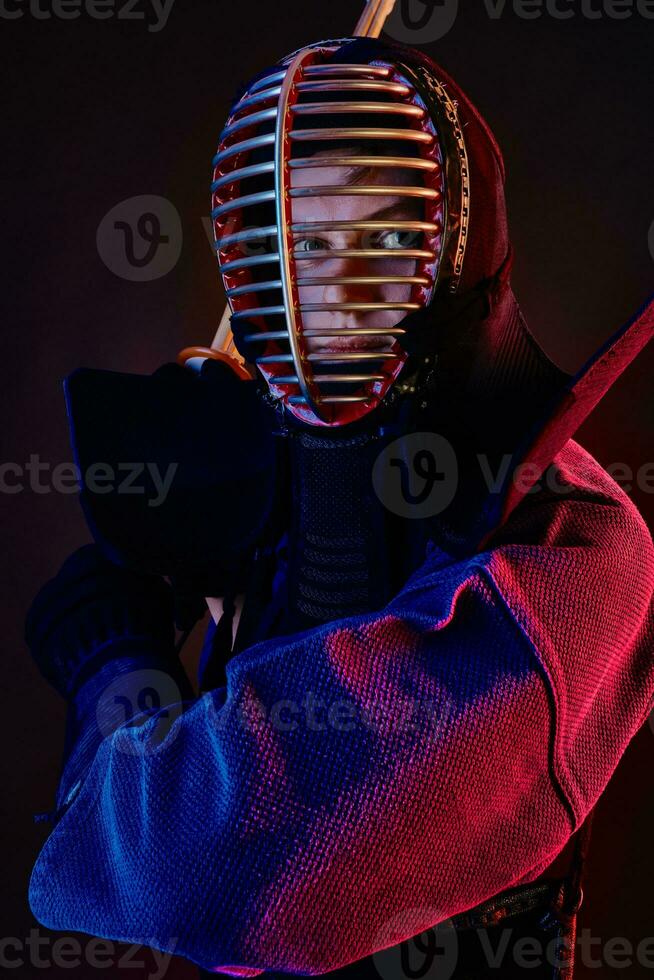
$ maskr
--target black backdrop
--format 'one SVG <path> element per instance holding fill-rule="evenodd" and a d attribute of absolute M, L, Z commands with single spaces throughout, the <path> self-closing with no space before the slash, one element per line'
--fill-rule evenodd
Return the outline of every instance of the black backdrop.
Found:
<path fill-rule="evenodd" d="M 44 975 L 26 941 L 37 925 L 25 903 L 28 874 L 47 831 L 31 823 L 31 814 L 52 804 L 63 738 L 64 706 L 35 671 L 22 642 L 23 613 L 37 589 L 70 551 L 89 538 L 74 495 L 54 491 L 46 474 L 70 456 L 60 380 L 79 365 L 148 373 L 190 343 L 209 343 L 223 308 L 223 296 L 206 231 L 210 158 L 237 82 L 307 41 L 350 33 L 360 9 L 358 0 L 252 2 L 176 0 L 164 29 L 151 32 L 143 20 L 38 18 L 21 0 L 6 0 L 4 11 L 24 13 L 12 19 L 1 16 L 5 146 L 2 158 L 4 273 L 4 459 L 23 468 L 33 456 L 48 467 L 36 488 L 26 477 L 16 493 L 3 492 L 4 706 L 2 920 L 0 939 L 16 939 L 5 955 L 23 963 L 11 971 L 22 978 Z M 424 47 L 457 79 L 490 121 L 506 157 L 510 222 L 516 254 L 514 285 L 533 332 L 562 368 L 575 369 L 645 299 L 654 277 L 651 116 L 654 23 L 636 12 L 622 20 L 608 15 L 586 18 L 576 0 L 561 0 L 576 16 L 523 19 L 509 4 L 493 19 L 482 2 L 464 4 L 448 34 Z M 581 927 L 605 943 L 616 936 L 635 944 L 654 933 L 651 892 L 654 729 L 646 725 L 630 746 L 598 807 Z M 183 238 L 180 259 L 169 273 L 146 282 L 132 282 L 109 270 L 95 241 L 102 218 L 118 203 L 143 194 L 168 198 L 180 216 Z M 652 460 L 654 347 L 643 352 L 577 436 L 604 465 L 623 463 L 635 470 Z M 579 968 L 580 977 L 654 977 L 654 939 L 650 966 Z M 654 528 L 654 492 L 634 485 L 631 496 Z M 87 978 L 97 971 L 87 965 L 53 968 L 52 976 Z M 133 958 L 146 960 L 126 976 L 152 976 L 153 961 L 141 950 Z M 191 965 L 175 959 L 165 976 L 194 977 Z M 184 658 L 192 670 L 202 630 L 197 630 Z M 123 975 L 118 956 L 127 948 L 117 947 L 106 976 Z"/>

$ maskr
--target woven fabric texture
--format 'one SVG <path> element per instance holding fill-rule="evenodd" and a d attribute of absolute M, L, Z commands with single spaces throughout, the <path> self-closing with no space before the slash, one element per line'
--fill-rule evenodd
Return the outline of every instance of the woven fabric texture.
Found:
<path fill-rule="evenodd" d="M 227 686 L 201 696 L 163 729 L 156 715 L 137 727 L 126 724 L 104 739 L 77 794 L 40 851 L 30 880 L 29 901 L 36 919 L 47 928 L 80 931 L 175 952 L 211 970 L 240 974 L 269 969 L 309 975 L 328 971 L 393 945 L 520 882 L 532 880 L 555 858 L 602 792 L 633 735 L 646 719 L 654 696 L 654 548 L 648 529 L 630 500 L 587 452 L 571 440 L 554 460 L 555 481 L 526 496 L 487 551 L 456 561 L 436 547 L 385 608 L 258 643 L 232 658 L 227 667 Z"/>

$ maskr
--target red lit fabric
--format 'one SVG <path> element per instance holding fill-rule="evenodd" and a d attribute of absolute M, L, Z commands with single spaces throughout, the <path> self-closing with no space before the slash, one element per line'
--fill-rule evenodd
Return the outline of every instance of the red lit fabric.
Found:
<path fill-rule="evenodd" d="M 555 859 L 597 800 L 654 702 L 654 549 L 649 531 L 632 503 L 592 457 L 568 436 L 652 332 L 649 312 L 588 381 L 563 399 L 561 412 L 543 420 L 543 439 L 531 447 L 567 492 L 545 488 L 507 502 L 502 525 L 478 552 L 456 558 L 435 546 L 390 603 L 381 609 L 256 644 L 231 659 L 227 685 L 191 702 L 161 738 L 156 717 L 136 728 L 127 724 L 102 742 L 83 783 L 36 859 L 28 896 L 35 918 L 47 928 L 80 931 L 172 951 L 214 971 L 249 976 L 268 969 L 308 975 L 326 972 L 398 943 L 517 884 L 533 880 Z M 468 147 L 472 188 L 470 237 L 463 271 L 462 297 L 504 269 L 490 290 L 487 314 L 455 319 L 439 334 L 439 369 L 470 437 L 520 422 L 522 390 L 535 388 L 544 362 L 526 331 L 512 294 L 501 155 L 484 121 L 454 84 L 422 54 L 411 53 L 415 64 L 437 72 L 458 104 Z M 336 707 L 330 723 L 311 723 L 309 698 Z M 551 365 L 545 395 L 566 383 Z"/>
<path fill-rule="evenodd" d="M 213 970 L 243 968 L 313 974 L 331 970 L 399 942 L 518 883 L 531 880 L 557 855 L 597 800 L 632 737 L 648 716 L 654 696 L 654 550 L 648 530 L 629 499 L 585 451 L 571 440 L 556 458 L 558 483 L 569 488 L 565 496 L 544 488 L 521 502 L 493 547 L 457 562 L 436 548 L 385 609 L 255 645 L 229 661 L 228 685 L 199 698 L 159 739 L 156 716 L 140 727 L 124 726 L 103 742 L 81 789 L 43 847 L 31 877 L 29 899 L 35 918 L 48 928 L 81 931 L 173 951 Z M 341 724 L 310 723 L 300 707 L 310 693 L 328 706 L 339 705 Z M 347 731 L 345 704 L 358 722 Z M 403 724 L 419 708 L 419 725 Z"/>

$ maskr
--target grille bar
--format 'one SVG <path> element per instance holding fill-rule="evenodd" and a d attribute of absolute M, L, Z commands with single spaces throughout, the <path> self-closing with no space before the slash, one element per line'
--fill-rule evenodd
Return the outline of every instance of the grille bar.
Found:
<path fill-rule="evenodd" d="M 385 380 L 384 374 L 348 374 L 347 376 L 327 374 L 315 374 L 313 380 L 317 383 L 362 383 Z M 272 380 L 278 384 L 295 384 L 299 382 L 296 375 L 281 375 L 279 376 L 273 376 Z"/>
<path fill-rule="evenodd" d="M 271 134 L 265 134 L 242 141 L 231 145 L 215 155 L 212 162 L 214 167 L 225 160 L 234 155 L 264 146 L 270 146 L 274 145 L 275 136 L 272 132 Z"/>
<path fill-rule="evenodd" d="M 272 280 L 264 282 L 255 282 L 241 286 L 236 287 L 226 290 L 226 295 L 231 298 L 236 296 L 282 288 L 281 280 Z"/>
<path fill-rule="evenodd" d="M 303 331 L 303 337 L 364 336 L 381 336 L 386 335 L 401 336 L 406 334 L 406 329 L 398 327 L 378 328 L 362 328 L 324 327 L 322 328 L 308 328 Z"/>
<path fill-rule="evenodd" d="M 301 312 L 354 311 L 369 312 L 387 310 L 401 310 L 414 311 L 422 308 L 421 304 L 413 302 L 398 303 L 388 302 L 371 302 L 367 303 L 357 302 L 351 302 L 347 303 L 316 303 L 300 304 Z"/>
<path fill-rule="evenodd" d="M 243 208 L 267 202 L 274 201 L 275 197 L 274 191 L 264 191 L 235 198 L 222 205 L 218 206 L 211 211 L 211 217 L 214 219 L 237 208 Z"/>
<path fill-rule="evenodd" d="M 302 92 L 322 92 L 351 90 L 356 91 L 370 91 L 383 92 L 401 97 L 405 97 L 411 94 L 411 89 L 405 84 L 393 82 L 368 80 L 361 80 L 356 78 L 327 81 L 312 81 L 298 82 L 297 89 Z"/>
<path fill-rule="evenodd" d="M 295 233 L 318 231 L 345 230 L 353 230 L 372 231 L 377 230 L 388 231 L 392 230 L 437 232 L 441 230 L 440 224 L 432 222 L 395 220 L 391 221 L 370 220 L 366 221 L 348 220 L 344 221 L 308 222 L 293 223 L 290 230 Z"/>
<path fill-rule="evenodd" d="M 283 315 L 285 312 L 285 306 L 278 306 L 256 307 L 241 311 L 237 311 L 232 314 L 232 319 L 246 319 L 253 316 L 260 316 Z"/>
<path fill-rule="evenodd" d="M 431 281 L 428 276 L 401 276 L 344 276 L 304 277 L 298 278 L 298 286 L 306 286 L 336 284 L 341 285 L 348 284 L 352 285 L 402 284 L 429 285 Z"/>
<path fill-rule="evenodd" d="M 336 353 L 326 352 L 322 354 L 314 353 L 307 355 L 307 360 L 311 362 L 326 362 L 345 361 L 350 362 L 398 359 L 400 355 L 389 352 L 340 352 Z"/>
<path fill-rule="evenodd" d="M 286 70 L 282 70 L 268 75 L 249 86 L 249 91 L 253 93 L 270 86 L 283 81 L 286 75 Z"/>
<path fill-rule="evenodd" d="M 292 130 L 287 134 L 292 141 L 323 141 L 349 139 L 355 140 L 366 139 L 382 140 L 389 139 L 425 144 L 434 142 L 434 137 L 431 133 L 415 130 L 409 130 L 385 128 L 371 128 L 367 127 L 355 128 L 336 128 Z"/>
<path fill-rule="evenodd" d="M 335 395 L 331 396 L 321 396 L 318 403 L 323 404 L 345 402 L 353 403 L 370 401 L 371 397 L 367 395 L 363 396 L 338 396 Z M 289 402 L 293 404 L 303 404 L 307 402 L 303 395 L 291 395 L 288 399 Z"/>
<path fill-rule="evenodd" d="M 211 185 L 211 193 L 215 192 L 219 188 L 228 185 L 242 179 L 257 176 L 264 173 L 274 173 L 274 161 L 267 162 L 236 169 L 217 179 Z"/>
<path fill-rule="evenodd" d="M 292 60 L 283 82 L 278 104 L 278 114 L 275 135 L 275 188 L 277 215 L 277 238 L 280 261 L 283 301 L 283 311 L 285 315 L 292 360 L 302 395 L 319 418 L 320 410 L 313 398 L 304 372 L 302 354 L 299 341 L 297 315 L 301 316 L 301 311 L 296 310 L 292 281 L 292 272 L 294 268 L 294 257 L 290 232 L 291 227 L 290 198 L 286 197 L 290 182 L 290 172 L 286 165 L 286 146 L 288 134 L 286 123 L 289 107 L 297 96 L 293 89 L 294 84 L 303 73 L 310 71 L 311 66 L 304 63 L 314 56 L 311 51 L 304 49 Z"/>
<path fill-rule="evenodd" d="M 252 228 L 225 236 L 215 242 L 215 248 L 221 249 L 231 244 L 239 242 L 245 242 L 273 236 L 277 234 L 277 226 L 264 226 L 260 228 Z"/>
<path fill-rule="evenodd" d="M 258 125 L 261 123 L 275 120 L 277 116 L 277 106 L 257 112 L 248 114 L 240 118 L 232 123 L 223 130 L 221 137 L 221 141 L 223 141 L 236 132 L 254 125 Z"/>
<path fill-rule="evenodd" d="M 397 258 L 434 260 L 437 256 L 432 251 L 420 249 L 345 249 L 319 250 L 304 252 L 294 252 L 295 261 L 313 259 L 342 258 L 354 258 L 377 259 Z"/>
<path fill-rule="evenodd" d="M 249 108 L 254 105 L 260 104 L 270 98 L 278 97 L 281 91 L 281 87 L 279 86 L 274 87 L 259 91 L 256 94 L 250 95 L 242 100 L 234 109 L 234 114 L 241 111 L 242 109 Z"/>
<path fill-rule="evenodd" d="M 279 254 L 275 252 L 255 255 L 232 260 L 224 263 L 219 264 L 221 273 L 226 274 L 241 269 L 266 264 L 279 263 Z M 215 246 L 218 247 L 218 242 Z"/>
<path fill-rule="evenodd" d="M 288 342 L 288 335 L 285 329 L 280 331 L 270 331 L 268 332 L 245 335 L 244 340 L 247 342 L 267 342 L 272 340 L 279 341 L 284 341 Z"/>
<path fill-rule="evenodd" d="M 291 189 L 290 196 L 294 198 L 333 196 L 383 196 L 392 195 L 400 197 L 407 197 L 436 200 L 440 199 L 442 195 L 436 189 L 410 186 L 378 185 L 349 185 L 345 188 L 337 185 L 318 185 Z"/>
<path fill-rule="evenodd" d="M 406 329 L 397 327 L 379 328 L 348 328 L 327 327 L 323 328 L 313 328 L 303 329 L 302 337 L 356 336 L 376 336 L 391 335 L 400 336 L 406 334 Z M 289 340 L 285 331 L 272 331 L 270 332 L 245 335 L 244 340 L 248 342 L 267 342 L 271 340 Z"/>
<path fill-rule="evenodd" d="M 422 107 L 410 104 L 363 102 L 329 102 L 327 103 L 301 103 L 290 108 L 293 115 L 330 115 L 334 113 L 379 113 L 391 115 L 402 115 L 419 119 L 424 117 L 425 111 Z"/>
<path fill-rule="evenodd" d="M 388 78 L 390 75 L 390 69 L 386 67 L 354 64 L 349 64 L 329 65 L 322 64 L 318 65 L 312 65 L 305 67 L 304 71 L 307 76 L 320 75 L 326 76 L 342 74 L 363 75 L 369 75 L 380 78 Z"/>
<path fill-rule="evenodd" d="M 289 168 L 294 169 L 316 168 L 328 166 L 333 167 L 341 166 L 348 167 L 382 167 L 408 169 L 418 169 L 434 173 L 440 169 L 440 165 L 437 161 L 427 160 L 419 158 L 407 158 L 400 156 L 386 156 L 382 157 L 370 156 L 345 155 L 341 157 L 330 157 L 328 161 L 315 157 L 297 158 L 289 160 Z"/>

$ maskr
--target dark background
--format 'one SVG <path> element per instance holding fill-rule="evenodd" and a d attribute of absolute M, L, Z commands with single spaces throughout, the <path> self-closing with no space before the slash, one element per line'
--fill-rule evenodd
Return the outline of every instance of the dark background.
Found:
<path fill-rule="evenodd" d="M 202 222 L 209 210 L 210 160 L 236 84 L 306 41 L 349 34 L 361 9 L 358 0 L 281 0 L 265 3 L 176 0 L 165 29 L 152 34 L 143 21 L 38 19 L 26 12 L 22 19 L 0 21 L 5 76 L 2 168 L 5 314 L 3 459 L 24 465 L 34 453 L 51 466 L 71 459 L 61 386 L 62 379 L 79 365 L 148 373 L 191 343 L 209 344 L 222 312 L 223 296 L 213 255 Z M 509 212 L 516 255 L 514 285 L 532 330 L 550 355 L 566 370 L 576 369 L 642 303 L 651 288 L 654 266 L 647 235 L 654 219 L 651 122 L 654 22 L 634 14 L 630 19 L 520 19 L 510 8 L 493 20 L 480 3 L 466 4 L 446 37 L 425 47 L 470 94 L 498 136 L 507 163 Z M 33 667 L 21 638 L 25 610 L 40 585 L 88 535 L 74 495 L 26 489 L 3 497 L 4 707 L 2 915 L 0 937 L 17 937 L 22 944 L 37 925 L 25 902 L 29 871 L 48 831 L 32 823 L 31 813 L 52 807 L 63 737 L 64 706 Z M 652 818 L 654 801 L 654 730 L 645 725 L 630 746 L 598 807 L 581 926 L 603 941 L 624 936 L 634 944 L 654 933 Z M 107 269 L 95 244 L 102 216 L 125 198 L 153 194 L 170 199 L 180 215 L 183 231 L 182 257 L 170 273 L 151 282 L 130 282 Z M 649 345 L 578 433 L 578 440 L 606 466 L 621 461 L 635 469 L 652 459 L 654 345 Z M 654 966 L 578 969 L 579 977 L 654 977 Z M 634 488 L 631 496 L 654 528 L 654 494 Z M 176 959 L 165 975 L 179 979 L 196 975 L 189 963 Z M 22 978 L 44 975 L 24 950 L 25 965 L 9 972 Z M 53 969 L 51 976 L 88 977 L 97 972 L 89 967 Z M 200 628 L 183 656 L 190 668 L 197 655 Z M 105 976 L 121 975 L 119 948 Z M 154 968 L 144 951 L 148 965 L 125 974 L 145 978 Z"/>

